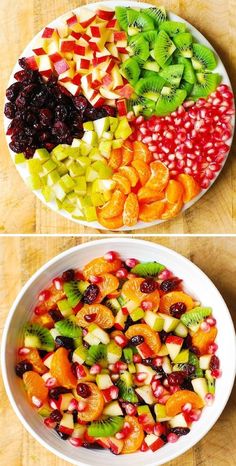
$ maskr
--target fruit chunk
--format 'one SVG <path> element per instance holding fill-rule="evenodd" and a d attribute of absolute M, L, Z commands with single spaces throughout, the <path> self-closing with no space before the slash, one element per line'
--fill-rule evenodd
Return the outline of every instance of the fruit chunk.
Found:
<path fill-rule="evenodd" d="M 183 174 L 178 175 L 178 180 L 182 185 L 184 189 L 183 198 L 184 203 L 186 203 L 193 199 L 194 197 L 198 195 L 201 190 L 200 186 L 198 184 L 194 179 L 193 177 L 187 174 L 181 173 Z"/>
<path fill-rule="evenodd" d="M 217 335 L 217 331 L 216 327 L 211 327 L 208 333 L 204 332 L 200 327 L 192 336 L 192 345 L 196 347 L 199 351 L 201 355 L 206 354 L 208 351 L 209 345 L 213 343 Z"/>
<path fill-rule="evenodd" d="M 133 160 L 141 160 L 148 164 L 150 163 L 152 159 L 152 155 L 150 151 L 148 149 L 147 145 L 140 141 L 134 141 L 133 146 L 134 153 Z"/>
<path fill-rule="evenodd" d="M 98 276 L 104 273 L 112 273 L 117 271 L 121 266 L 121 261 L 122 260 L 118 259 L 113 260 L 115 261 L 109 262 L 102 257 L 91 260 L 83 269 L 83 274 L 86 279 L 89 279 L 89 277 L 95 275 L 99 275 Z"/>
<path fill-rule="evenodd" d="M 203 376 L 202 378 L 196 378 L 191 381 L 194 391 L 194 392 L 198 394 L 203 401 L 205 400 L 205 396 L 207 395 L 208 391 L 208 385 L 206 380 Z"/>
<path fill-rule="evenodd" d="M 122 454 L 126 454 L 135 452 L 139 449 L 142 443 L 144 438 L 144 434 L 142 426 L 141 426 L 136 418 L 132 416 L 126 416 L 125 418 L 125 422 L 129 423 L 129 424 L 131 428 L 131 432 L 128 437 L 126 437 L 124 441 L 124 445 L 122 450 Z"/>
<path fill-rule="evenodd" d="M 141 184 L 143 186 L 146 184 L 149 179 L 151 175 L 151 171 L 149 167 L 144 161 L 140 160 L 134 160 L 131 165 L 135 168 L 138 173 Z"/>
<path fill-rule="evenodd" d="M 189 328 L 193 330 L 195 330 L 195 326 L 197 329 L 199 325 L 204 319 L 212 314 L 212 308 L 208 307 L 199 307 L 201 306 L 193 308 L 189 311 L 188 311 L 181 315 L 181 319 L 180 317 L 181 322 Z"/>
<path fill-rule="evenodd" d="M 88 435 L 92 436 L 93 437 L 106 437 L 113 436 L 118 432 L 120 431 L 124 423 L 124 421 L 123 417 L 117 416 L 111 416 L 107 418 L 102 420 L 92 422 L 88 428 Z"/>
<path fill-rule="evenodd" d="M 129 280 L 124 283 L 122 289 L 122 294 L 129 300 L 133 301 L 138 304 L 145 298 L 145 294 L 140 291 L 140 286 L 144 280 L 143 278 L 136 278 Z"/>
<path fill-rule="evenodd" d="M 125 200 L 125 196 L 123 192 L 118 190 L 115 190 L 111 198 L 101 209 L 101 214 L 106 220 L 119 215 L 122 214 L 124 208 Z"/>
<path fill-rule="evenodd" d="M 123 221 L 124 225 L 129 227 L 133 226 L 137 223 L 138 219 L 139 211 L 139 205 L 138 200 L 136 194 L 132 193 L 129 193 L 127 197 L 124 204 L 123 215 Z"/>
<path fill-rule="evenodd" d="M 31 348 L 27 354 L 22 355 L 19 357 L 19 361 L 21 361 L 26 360 L 32 364 L 34 371 L 40 374 L 40 375 L 45 373 L 46 371 L 47 373 L 47 368 L 43 362 L 41 358 L 37 349 L 35 348 Z"/>
<path fill-rule="evenodd" d="M 180 390 L 171 395 L 169 399 L 167 400 L 166 405 L 166 412 L 167 416 L 173 417 L 174 416 L 181 412 L 181 408 L 187 403 L 191 403 L 193 409 L 199 409 L 203 408 L 204 404 L 204 403 L 200 397 L 195 393 L 191 391 L 187 390 Z"/>
<path fill-rule="evenodd" d="M 128 339 L 130 339 L 135 336 L 140 335 L 143 337 L 145 342 L 150 348 L 153 352 L 153 356 L 157 356 L 159 350 L 160 350 L 161 346 L 161 342 L 158 333 L 157 333 L 153 330 L 146 324 L 136 324 L 129 327 L 125 334 Z"/>
<path fill-rule="evenodd" d="M 102 209 L 98 208 L 97 209 L 97 214 L 98 220 L 101 225 L 107 229 L 111 230 L 115 230 L 122 227 L 123 225 L 123 219 L 122 215 L 119 215 L 115 217 L 113 217 L 109 219 L 105 219 L 102 214 Z"/>
<path fill-rule="evenodd" d="M 169 180 L 166 190 L 166 198 L 168 202 L 173 204 L 174 203 L 178 202 L 181 197 L 182 197 L 183 193 L 183 187 L 181 183 L 175 180 Z"/>
<path fill-rule="evenodd" d="M 170 314 L 169 310 L 172 305 L 178 302 L 183 302 L 186 306 L 187 310 L 193 309 L 194 303 L 191 297 L 185 293 L 181 291 L 172 291 L 174 292 L 170 292 L 163 295 L 162 296 L 160 300 L 160 312 L 168 314 Z"/>
<path fill-rule="evenodd" d="M 89 389 L 91 393 L 90 396 L 85 399 L 79 395 L 78 394 L 76 390 L 73 391 L 75 398 L 79 401 L 85 401 L 86 403 L 86 408 L 83 412 L 79 412 L 78 414 L 78 418 L 80 421 L 89 422 L 93 421 L 99 418 L 99 417 L 102 413 L 104 406 L 104 398 L 96 384 L 95 384 L 91 382 L 86 382 L 85 384 Z"/>
<path fill-rule="evenodd" d="M 91 321 L 89 321 L 89 317 L 86 321 L 86 316 L 89 316 L 94 315 L 94 319 L 93 322 L 97 324 L 100 327 L 104 329 L 107 328 L 111 328 L 114 324 L 114 317 L 110 309 L 107 307 L 101 304 L 95 304 L 89 305 L 85 304 L 79 311 L 76 316 L 77 322 L 80 327 L 87 327 L 90 325 Z"/>
<path fill-rule="evenodd" d="M 150 164 L 151 172 L 151 176 L 149 180 L 145 186 L 158 191 L 160 191 L 159 192 L 166 188 L 169 178 L 169 169 L 162 162 L 158 161 L 155 161 Z"/>
<path fill-rule="evenodd" d="M 55 352 L 52 359 L 50 371 L 53 377 L 57 379 L 58 383 L 66 388 L 70 389 L 76 387 L 77 383 L 77 380 L 73 374 L 71 369 L 71 365 L 68 359 L 68 350 L 62 347 L 59 347 Z"/>
<path fill-rule="evenodd" d="M 131 186 L 130 182 L 127 177 L 122 175 L 119 173 L 115 173 L 112 178 L 116 183 L 117 188 L 121 191 L 126 195 L 130 193 L 131 189 Z"/>
<path fill-rule="evenodd" d="M 26 347 L 37 348 L 41 350 L 49 351 L 49 352 L 54 350 L 55 344 L 53 339 L 48 329 L 39 325 L 36 323 L 26 324 L 24 335 L 24 344 Z"/>
<path fill-rule="evenodd" d="M 172 335 L 171 335 L 167 337 L 165 343 L 167 347 L 170 357 L 172 361 L 176 358 L 180 351 L 184 340 L 180 337 Z"/>
<path fill-rule="evenodd" d="M 161 271 L 165 269 L 165 266 L 157 262 L 142 262 L 144 263 L 139 263 L 134 266 L 131 270 L 131 272 L 142 277 L 155 276 L 157 276 Z"/>
<path fill-rule="evenodd" d="M 162 215 L 165 208 L 165 204 L 161 201 L 156 201 L 149 204 L 144 204 L 140 206 L 139 217 L 139 219 L 143 221 L 144 222 L 151 222 L 161 218 Z"/>
<path fill-rule="evenodd" d="M 98 298 L 99 301 L 103 300 L 106 296 L 107 295 L 112 293 L 116 291 L 119 286 L 119 282 L 118 278 L 113 275 L 109 273 L 104 273 L 106 274 L 101 274 L 100 276 L 102 280 L 98 285 L 100 292 Z"/>
<path fill-rule="evenodd" d="M 45 386 L 44 381 L 40 376 L 40 375 L 32 371 L 28 371 L 23 374 L 23 380 L 27 394 L 31 402 L 32 402 L 32 397 L 35 397 L 42 402 L 42 403 L 46 401 L 48 396 L 48 390 Z"/>

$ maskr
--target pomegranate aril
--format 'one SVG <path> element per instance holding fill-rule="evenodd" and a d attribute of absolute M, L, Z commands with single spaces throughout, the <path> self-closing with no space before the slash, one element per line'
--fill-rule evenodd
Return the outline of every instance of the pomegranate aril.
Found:
<path fill-rule="evenodd" d="M 83 445 L 83 440 L 82 438 L 78 438 L 70 437 L 69 439 L 69 443 L 70 443 L 75 447 L 79 447 Z"/>
<path fill-rule="evenodd" d="M 101 283 L 103 280 L 103 278 L 99 276 L 90 276 L 89 279 L 89 281 L 93 284 Z"/>
<path fill-rule="evenodd" d="M 45 386 L 48 388 L 56 387 L 58 385 L 57 380 L 53 377 L 49 377 L 45 383 Z"/>
<path fill-rule="evenodd" d="M 18 350 L 18 355 L 24 355 L 29 354 L 31 350 L 29 348 L 25 347 L 20 347 Z"/>
<path fill-rule="evenodd" d="M 214 398 L 215 398 L 213 394 L 209 393 L 208 392 L 205 396 L 205 399 L 204 397 L 207 406 L 211 406 L 213 404 L 214 400 Z"/>
<path fill-rule="evenodd" d="M 45 290 L 41 291 L 38 297 L 38 300 L 41 302 L 47 301 L 50 297 L 51 296 L 51 292 L 48 290 Z"/>
<path fill-rule="evenodd" d="M 174 442 L 178 441 L 179 438 L 178 435 L 177 435 L 174 433 L 169 433 L 167 436 L 167 441 L 170 443 L 176 443 Z"/>
<path fill-rule="evenodd" d="M 149 448 L 145 442 L 144 440 L 140 448 L 140 450 L 141 452 L 145 452 L 149 450 Z"/>
<path fill-rule="evenodd" d="M 143 382 L 144 382 L 144 381 L 147 377 L 147 373 L 143 372 L 142 372 L 135 374 L 135 379 L 138 383 Z"/>
<path fill-rule="evenodd" d="M 126 371 L 128 367 L 127 364 L 121 361 L 117 361 L 115 364 L 115 367 L 114 368 L 116 372 Z"/>
<path fill-rule="evenodd" d="M 216 378 L 216 379 L 221 377 L 222 373 L 221 370 L 217 369 L 213 369 L 212 371 L 211 369 L 211 373 L 212 377 Z"/>
<path fill-rule="evenodd" d="M 104 255 L 104 259 L 109 262 L 114 262 L 115 259 L 117 259 L 117 253 L 114 251 L 109 251 Z"/>
<path fill-rule="evenodd" d="M 63 280 L 59 277 L 54 279 L 53 280 L 53 284 L 55 288 L 55 289 L 60 290 L 62 289 L 63 285 Z"/>
<path fill-rule="evenodd" d="M 218 349 L 218 345 L 215 343 L 213 343 L 209 345 L 208 348 L 208 353 L 210 354 L 214 354 Z"/>
<path fill-rule="evenodd" d="M 90 369 L 90 374 L 94 375 L 99 374 L 101 373 L 102 367 L 98 364 L 94 364 Z"/>
<path fill-rule="evenodd" d="M 54 429 L 56 426 L 57 422 L 56 422 L 50 419 L 52 418 L 49 417 L 44 419 L 44 424 L 49 428 Z"/>
<path fill-rule="evenodd" d="M 142 358 L 141 355 L 137 354 L 134 354 L 133 357 L 133 361 L 134 363 L 138 363 L 142 362 Z"/>
<path fill-rule="evenodd" d="M 123 268 L 119 269 L 116 273 L 116 277 L 120 279 L 124 279 L 127 278 L 128 273 L 127 269 Z"/>

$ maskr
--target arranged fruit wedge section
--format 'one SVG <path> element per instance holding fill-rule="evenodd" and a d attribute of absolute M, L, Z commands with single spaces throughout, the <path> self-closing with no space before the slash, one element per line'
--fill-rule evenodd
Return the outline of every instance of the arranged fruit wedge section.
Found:
<path fill-rule="evenodd" d="M 102 329 L 111 328 L 114 324 L 114 317 L 110 309 L 107 307 L 101 304 L 97 304 L 87 305 L 85 304 L 79 311 L 76 317 L 77 317 L 77 322 L 79 326 L 84 327 L 88 327 L 92 321 L 93 322 L 100 326 Z"/>
<path fill-rule="evenodd" d="M 57 349 L 52 358 L 50 369 L 52 375 L 58 382 L 61 385 L 68 389 L 70 389 L 76 387 L 77 381 L 71 370 L 71 365 L 68 359 L 68 352 L 65 348 L 61 347 Z"/>
<path fill-rule="evenodd" d="M 125 417 L 125 421 L 130 427 L 130 432 L 127 438 L 125 439 L 124 444 L 122 451 L 123 455 L 124 454 L 132 453 L 140 449 L 141 446 L 144 438 L 144 434 L 142 426 L 140 424 L 135 417 L 131 416 L 127 416 Z"/>

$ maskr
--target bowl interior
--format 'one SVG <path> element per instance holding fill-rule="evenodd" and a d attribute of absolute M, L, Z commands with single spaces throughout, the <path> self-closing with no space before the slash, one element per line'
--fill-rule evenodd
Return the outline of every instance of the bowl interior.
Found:
<path fill-rule="evenodd" d="M 134 239 L 114 239 L 93 241 L 66 251 L 53 259 L 40 269 L 26 284 L 17 298 L 10 313 L 4 330 L 2 346 L 2 364 L 4 381 L 8 395 L 17 415 L 28 430 L 41 444 L 57 455 L 74 464 L 99 465 L 109 465 L 111 461 L 115 466 L 121 466 L 129 458 L 133 460 L 137 466 L 156 466 L 164 463 L 179 455 L 191 447 L 204 436 L 216 421 L 228 400 L 234 379 L 235 369 L 235 343 L 233 325 L 227 307 L 217 289 L 201 270 L 185 258 L 175 252 L 157 244 Z M 141 261 L 155 260 L 164 264 L 184 280 L 184 286 L 195 298 L 207 306 L 211 306 L 217 320 L 218 330 L 217 342 L 219 346 L 218 354 L 220 358 L 223 375 L 217 382 L 215 402 L 212 407 L 205 408 L 199 421 L 193 424 L 192 430 L 186 437 L 182 437 L 176 444 L 169 444 L 160 449 L 157 454 L 150 452 L 144 453 L 135 453 L 131 456 L 111 456 L 110 452 L 103 450 L 99 451 L 73 447 L 67 442 L 61 441 L 55 432 L 45 428 L 40 417 L 29 405 L 20 381 L 15 375 L 14 370 L 16 348 L 21 339 L 21 330 L 24 324 L 29 318 L 35 303 L 35 297 L 41 289 L 48 285 L 51 279 L 69 268 L 79 268 L 95 257 L 103 255 L 108 249 L 116 250 L 123 258 L 135 257 Z"/>

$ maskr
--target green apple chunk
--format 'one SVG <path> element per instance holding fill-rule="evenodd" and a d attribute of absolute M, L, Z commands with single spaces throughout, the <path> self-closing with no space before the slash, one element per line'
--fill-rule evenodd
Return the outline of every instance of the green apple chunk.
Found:
<path fill-rule="evenodd" d="M 118 139 L 120 138 L 124 140 L 128 138 L 132 133 L 132 130 L 126 117 L 123 117 L 119 119 L 119 122 L 115 132 L 115 138 Z"/>
<path fill-rule="evenodd" d="M 107 374 L 98 374 L 96 377 L 96 381 L 97 385 L 100 390 L 104 390 L 112 386 L 113 384 L 113 383 L 109 375 Z"/>
<path fill-rule="evenodd" d="M 174 331 L 177 326 L 179 322 L 179 320 L 169 315 L 161 313 L 156 314 L 163 319 L 164 319 L 163 330 L 167 332 L 170 332 Z"/>
<path fill-rule="evenodd" d="M 109 364 L 114 364 L 118 361 L 119 361 L 122 355 L 122 350 L 113 340 L 108 344 L 107 349 L 107 359 Z"/>
<path fill-rule="evenodd" d="M 123 414 L 123 412 L 120 406 L 118 401 L 113 401 L 106 405 L 103 411 L 103 415 L 112 416 L 122 416 Z"/>
<path fill-rule="evenodd" d="M 205 396 L 207 395 L 208 391 L 208 385 L 206 379 L 203 377 L 198 377 L 200 378 L 196 378 L 191 381 L 194 390 L 205 402 Z"/>
<path fill-rule="evenodd" d="M 144 373 L 146 374 L 146 378 L 143 383 L 145 384 L 143 385 L 150 385 L 152 379 L 155 374 L 156 376 L 156 372 L 149 366 L 144 365 L 140 363 L 137 363 L 135 367 L 136 367 L 136 372 L 139 373 Z"/>
<path fill-rule="evenodd" d="M 108 130 L 110 126 L 110 121 L 109 117 L 105 117 L 94 121 L 93 123 L 95 132 L 96 132 L 99 139 L 100 139 L 105 131 L 109 131 Z"/>
<path fill-rule="evenodd" d="M 156 421 L 158 422 L 162 422 L 169 421 L 171 418 L 167 416 L 166 411 L 166 406 L 158 403 L 154 405 L 154 410 L 156 417 Z"/>
<path fill-rule="evenodd" d="M 95 337 L 99 339 L 99 342 L 106 344 L 107 344 L 110 342 L 110 338 L 107 332 L 106 332 L 97 325 L 98 324 L 92 323 L 94 324 L 90 324 L 88 328 L 88 333 Z"/>
<path fill-rule="evenodd" d="M 151 311 L 146 311 L 144 317 L 145 322 L 154 330 L 159 332 L 159 331 L 163 330 L 164 323 L 164 319 L 157 314 Z"/>
<path fill-rule="evenodd" d="M 140 387 L 135 389 L 136 393 L 143 399 L 146 404 L 151 405 L 155 404 L 156 399 L 155 398 L 153 394 L 152 389 L 150 385 L 144 385 Z"/>

